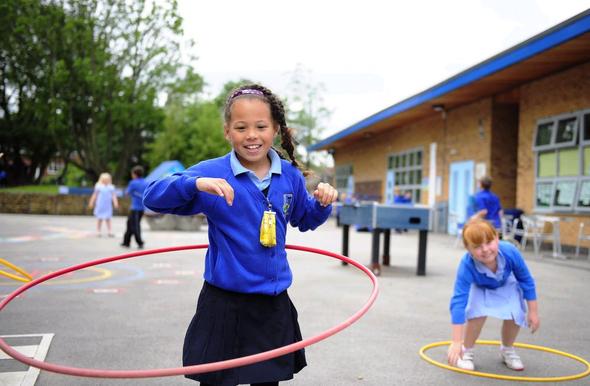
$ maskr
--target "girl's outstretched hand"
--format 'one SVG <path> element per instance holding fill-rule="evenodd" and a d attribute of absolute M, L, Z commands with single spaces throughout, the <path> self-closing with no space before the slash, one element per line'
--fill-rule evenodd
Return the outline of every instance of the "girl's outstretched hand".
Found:
<path fill-rule="evenodd" d="M 537 313 L 533 312 L 529 312 L 528 317 L 528 324 L 532 333 L 535 333 L 540 326 L 540 321 Z"/>
<path fill-rule="evenodd" d="M 338 194 L 337 190 L 327 183 L 319 183 L 316 189 L 313 193 L 314 197 L 321 205 L 325 207 L 337 200 Z"/>
<path fill-rule="evenodd" d="M 462 342 L 452 342 L 449 346 L 447 354 L 448 358 L 448 363 L 452 366 L 456 366 L 457 364 L 458 359 L 461 359 L 462 355 Z"/>
<path fill-rule="evenodd" d="M 204 177 L 196 179 L 196 189 L 200 191 L 224 197 L 228 205 L 232 206 L 234 198 L 234 191 L 232 187 L 225 179 L 217 178 L 211 178 Z"/>

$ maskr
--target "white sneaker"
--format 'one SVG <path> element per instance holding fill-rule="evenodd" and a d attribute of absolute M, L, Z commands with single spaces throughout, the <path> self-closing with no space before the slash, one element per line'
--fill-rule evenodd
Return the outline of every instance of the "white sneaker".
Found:
<path fill-rule="evenodd" d="M 524 370 L 524 366 L 519 355 L 515 351 L 514 347 L 510 347 L 508 348 L 502 348 L 500 351 L 501 357 L 506 366 L 511 369 L 516 371 L 520 371 Z"/>
<path fill-rule="evenodd" d="M 471 349 L 470 351 L 467 351 L 463 352 L 462 358 L 459 358 L 457 362 L 457 367 L 462 369 L 467 370 L 473 371 L 475 367 L 474 366 L 474 353 Z"/>

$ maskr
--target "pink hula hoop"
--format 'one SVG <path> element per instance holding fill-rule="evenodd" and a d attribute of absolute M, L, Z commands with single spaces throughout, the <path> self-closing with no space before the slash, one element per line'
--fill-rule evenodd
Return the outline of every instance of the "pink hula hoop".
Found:
<path fill-rule="evenodd" d="M 10 356 L 15 359 L 30 366 L 51 372 L 75 376 L 102 378 L 147 378 L 202 373 L 215 371 L 247 365 L 281 356 L 296 351 L 325 339 L 343 330 L 362 317 L 374 303 L 378 294 L 378 283 L 376 277 L 369 269 L 345 256 L 314 248 L 294 245 L 286 245 L 287 249 L 296 250 L 329 256 L 346 262 L 364 272 L 370 279 L 373 285 L 371 295 L 363 307 L 343 322 L 319 334 L 292 344 L 275 349 L 256 354 L 234 359 L 204 364 L 174 368 L 167 368 L 144 370 L 108 370 L 70 367 L 36 360 L 25 356 L 14 349 L 0 338 L 0 348 Z M 155 249 L 135 252 L 104 258 L 65 268 L 38 278 L 19 287 L 0 302 L 0 311 L 17 296 L 30 288 L 53 278 L 88 267 L 124 259 L 145 255 L 192 249 L 206 249 L 208 244 L 193 245 Z"/>

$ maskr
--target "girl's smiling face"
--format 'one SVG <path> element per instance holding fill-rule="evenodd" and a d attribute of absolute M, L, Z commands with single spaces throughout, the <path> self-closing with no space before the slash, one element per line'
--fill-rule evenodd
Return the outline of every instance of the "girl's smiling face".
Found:
<path fill-rule="evenodd" d="M 235 100 L 231 106 L 231 119 L 224 126 L 224 131 L 225 137 L 230 143 L 243 166 L 255 172 L 266 173 L 270 167 L 270 161 L 267 156 L 278 130 L 277 126 L 272 119 L 271 114 L 270 107 L 266 102 L 254 97 L 243 97 Z"/>
<path fill-rule="evenodd" d="M 498 254 L 498 250 L 499 240 L 497 236 L 490 241 L 486 241 L 481 244 L 477 245 L 468 245 L 468 251 L 472 254 L 473 258 L 482 263 L 491 269 L 495 269 L 496 262 L 496 258 Z"/>

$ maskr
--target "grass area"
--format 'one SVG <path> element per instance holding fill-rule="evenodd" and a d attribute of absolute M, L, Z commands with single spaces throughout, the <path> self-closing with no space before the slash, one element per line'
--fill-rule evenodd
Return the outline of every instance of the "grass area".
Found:
<path fill-rule="evenodd" d="M 10 187 L 4 188 L 0 188 L 0 192 L 23 193 L 33 193 L 54 194 L 58 194 L 58 185 L 26 185 L 24 186 Z"/>

